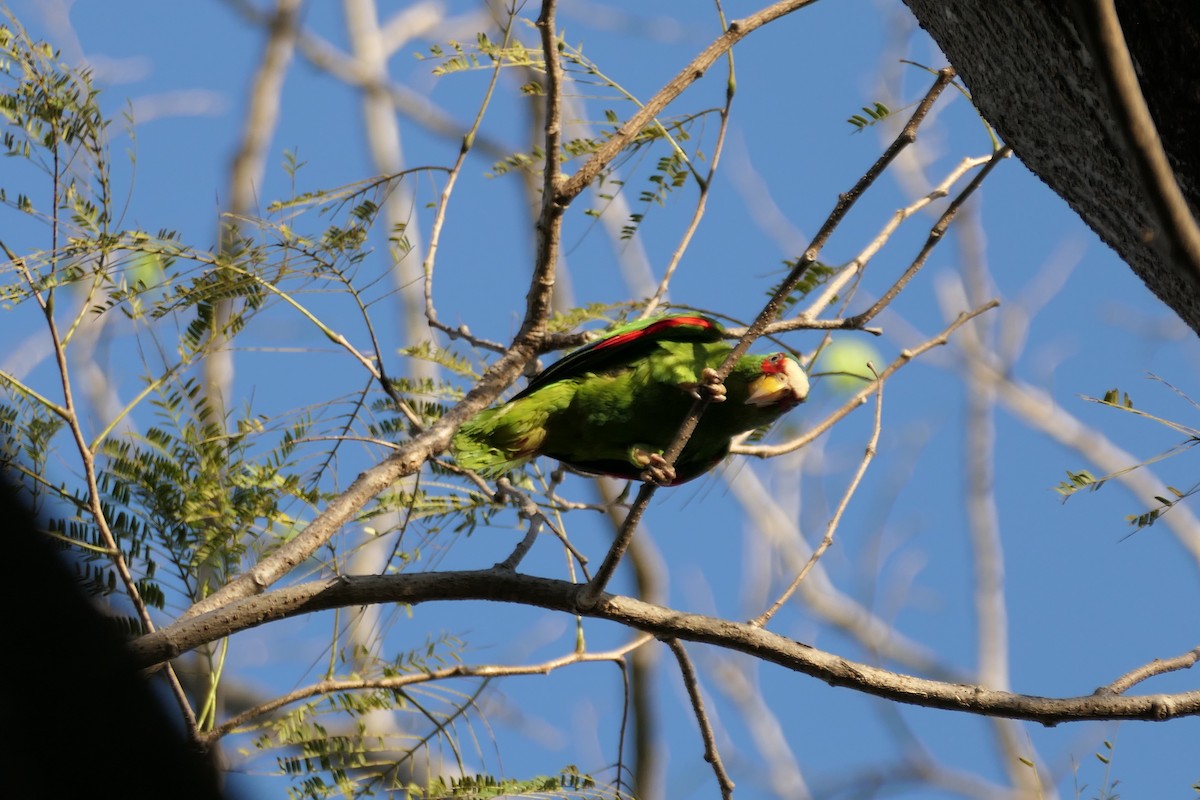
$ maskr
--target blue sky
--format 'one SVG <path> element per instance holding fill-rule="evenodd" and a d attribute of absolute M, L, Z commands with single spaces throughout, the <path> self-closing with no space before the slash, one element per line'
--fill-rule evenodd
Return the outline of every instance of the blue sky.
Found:
<path fill-rule="evenodd" d="M 883 125 L 856 133 L 845 119 L 881 99 L 905 116 L 933 79 L 900 57 L 938 68 L 944 60 L 898 2 L 818 3 L 750 36 L 735 52 L 737 84 L 733 119 L 706 215 L 672 285 L 671 300 L 749 320 L 843 192 L 880 153 L 892 133 Z M 973 254 L 988 266 L 986 295 L 1004 303 L 986 319 L 1024 339 L 1010 372 L 1139 458 L 1155 455 L 1181 438 L 1157 425 L 1083 400 L 1117 386 L 1154 413 L 1194 426 L 1197 409 L 1147 374 L 1158 374 L 1188 397 L 1198 397 L 1196 340 L 1091 231 L 1015 158 L 996 169 L 963 221 L 971 234 L 951 236 L 879 322 L 884 335 L 871 341 L 883 361 L 938 332 L 965 303 L 950 298 Z M 1064 504 L 1053 489 L 1069 469 L 1096 468 L 1002 408 L 996 415 L 995 501 L 1004 556 L 1011 688 L 1031 695 L 1083 695 L 1142 663 L 1188 651 L 1200 640 L 1198 563 L 1161 524 L 1127 539 L 1124 515 L 1147 511 L 1146 501 L 1113 484 Z M 134 109 L 136 141 L 115 124 L 111 140 L 118 193 L 129 192 L 125 226 L 174 230 L 202 247 L 213 243 L 262 36 L 224 3 L 81 2 L 8 4 L 30 30 L 93 67 L 107 113 Z M 832 584 L 961 671 L 976 665 L 972 575 L 964 501 L 964 392 L 958 350 L 952 346 L 903 369 L 887 387 L 880 452 L 822 564 Z M 887 703 L 695 645 L 691 649 L 721 732 L 718 741 L 743 799 L 773 798 L 771 765 L 797 763 L 814 797 L 832 796 L 840 780 L 894 764 L 919 740 L 932 760 L 990 782 L 1005 780 L 987 720 Z M 870 436 L 870 410 L 866 407 L 785 468 L 735 460 L 721 473 L 657 495 L 643 532 L 667 567 L 667 602 L 679 608 L 745 619 L 790 579 L 761 530 L 748 521 L 726 479 L 754 475 L 810 541 L 818 539 Z M 440 317 L 502 342 L 519 322 L 535 240 L 516 176 L 489 177 L 492 158 L 470 158 L 450 207 L 433 290 Z M 596 771 L 615 761 L 620 674 L 598 663 L 499 684 L 478 758 L 494 771 L 519 778 L 573 764 Z M 1021 725 L 1019 735 L 1057 777 L 1044 796 L 1092 798 L 1106 778 L 1093 752 L 1113 742 L 1111 777 L 1128 797 L 1185 797 L 1199 777 L 1200 720 L 1157 724 Z M 623 1 L 563 4 L 559 23 L 603 73 L 639 99 L 651 95 L 719 32 L 712 8 Z M 294 190 L 329 188 L 373 176 L 357 93 L 299 58 L 290 71 L 259 197 L 263 206 L 294 191 L 282 164 L 287 150 L 303 161 Z M 351 393 L 364 377 L 316 331 L 282 309 L 246 334 L 251 346 L 238 355 L 234 398 L 268 414 Z M 614 242 L 583 210 L 595 202 L 582 196 L 564 225 L 564 267 L 575 304 L 619 302 L 633 293 L 618 262 L 643 257 L 657 280 L 687 224 L 696 192 L 688 186 L 663 207 L 649 207 L 634 242 Z M 386 647 L 398 651 L 448 631 L 470 642 L 469 661 L 516 663 L 570 652 L 574 620 L 522 607 L 445 604 L 394 615 Z M 232 667 L 264 691 L 283 691 L 310 681 L 328 638 L 328 619 L 289 622 L 234 637 Z M 716 787 L 673 663 L 663 649 L 658 677 L 669 798 L 716 797 Z M 389 61 L 391 80 L 426 96 L 464 125 L 472 118 L 487 82 L 486 70 L 433 77 L 425 40 L 414 40 Z M 925 173 L 938 179 L 963 158 L 989 152 L 987 133 L 966 100 L 950 90 L 921 136 Z M 837 265 L 851 259 L 909 197 L 906 185 L 889 172 L 849 217 L 825 250 L 824 260 Z M 519 535 L 516 517 L 500 515 L 496 529 L 431 540 L 426 553 L 437 567 L 483 567 L 504 556 Z M 874 258 L 853 311 L 883 290 L 917 252 L 934 217 L 918 215 Z M 773 629 L 850 659 L 875 661 L 862 644 L 822 623 L 801 603 L 780 616 Z M 528 136 L 517 79 L 505 75 L 481 133 L 515 152 Z M 768 759 L 762 729 L 718 685 L 732 686 L 734 666 L 758 686 L 792 759 Z M 407 165 L 451 164 L 459 145 L 400 118 Z M 667 111 L 682 114 L 722 104 L 728 68 L 722 61 Z M 572 541 L 598 564 L 610 535 L 601 518 L 570 514 Z M 304 24 L 338 47 L 347 40 L 337 3 L 309 3 Z M 576 99 L 586 121 L 632 110 L 609 89 L 589 88 Z M 821 419 L 842 399 L 828 381 L 786 423 L 801 427 Z M 381 290 L 372 314 L 391 353 L 402 339 L 398 305 Z M 547 537 L 524 565 L 528 571 L 563 577 L 562 555 Z M 417 180 L 414 226 L 427 236 L 436 186 Z M 1193 455 L 1185 453 L 1162 466 L 1163 481 L 1188 488 Z M 608 624 L 587 623 L 589 647 L 614 647 L 628 635 Z M 622 165 L 630 196 L 643 188 L 656 155 Z M 462 18 L 456 38 L 472 41 L 475 3 L 451 2 L 446 16 Z M 1196 685 L 1194 674 L 1176 673 L 1137 688 L 1178 692 Z M 959 792 L 898 783 L 886 792 L 899 797 L 959 797 Z M 352 335 L 362 333 L 332 299 L 313 300 Z M 717 128 L 711 119 L 694 130 L 710 154 Z M 787 337 L 801 352 L 813 349 L 817 333 Z M 725 10 L 734 19 L 756 7 L 739 1 Z M 386 247 L 367 269 L 386 273 Z M 595 491 L 583 482 L 568 487 L 581 500 Z M 380 15 L 388 18 L 403 6 L 381 2 Z M 398 354 L 392 372 L 408 369 Z"/>

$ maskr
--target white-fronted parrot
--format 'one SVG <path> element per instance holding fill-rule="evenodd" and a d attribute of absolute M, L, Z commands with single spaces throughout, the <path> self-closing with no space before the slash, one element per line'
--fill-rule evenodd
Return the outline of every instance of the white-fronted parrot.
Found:
<path fill-rule="evenodd" d="M 766 426 L 807 398 L 808 378 L 797 362 L 785 353 L 742 356 L 722 385 L 715 381 L 716 371 L 733 348 L 722 339 L 724 330 L 716 321 L 693 313 L 653 318 L 620 326 L 549 366 L 508 402 L 484 411 L 464 424 L 451 441 L 458 465 L 494 478 L 538 455 L 551 457 L 584 472 L 677 486 L 715 467 L 727 454 L 734 436 Z M 713 399 L 672 470 L 661 457 L 699 393 L 708 391 Z"/>

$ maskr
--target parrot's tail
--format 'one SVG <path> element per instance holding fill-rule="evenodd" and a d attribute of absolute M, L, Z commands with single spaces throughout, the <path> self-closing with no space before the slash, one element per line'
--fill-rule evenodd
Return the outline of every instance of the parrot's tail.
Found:
<path fill-rule="evenodd" d="M 451 448 L 460 467 L 474 471 L 486 478 L 494 478 L 518 467 L 535 454 L 542 437 L 536 432 L 513 424 L 513 416 L 510 404 L 495 408 L 487 409 L 462 425 L 451 441 Z"/>

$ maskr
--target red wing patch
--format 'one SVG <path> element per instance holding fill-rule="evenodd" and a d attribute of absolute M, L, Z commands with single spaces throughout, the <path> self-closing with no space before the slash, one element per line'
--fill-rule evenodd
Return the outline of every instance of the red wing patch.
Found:
<path fill-rule="evenodd" d="M 617 347 L 642 338 L 673 338 L 663 333 L 681 327 L 690 327 L 706 333 L 715 330 L 719 330 L 718 326 L 709 318 L 697 316 L 673 316 L 657 320 L 644 327 L 624 332 L 596 342 L 586 348 L 593 352 Z"/>
<path fill-rule="evenodd" d="M 572 378 L 588 372 L 609 368 L 636 359 L 646 351 L 640 344 L 652 345 L 655 341 L 719 341 L 724 331 L 714 320 L 699 315 L 673 315 L 631 324 L 617 328 L 617 332 L 578 349 L 550 365 L 531 381 L 526 388 L 512 399 L 525 396 L 539 388 L 559 380 Z"/>

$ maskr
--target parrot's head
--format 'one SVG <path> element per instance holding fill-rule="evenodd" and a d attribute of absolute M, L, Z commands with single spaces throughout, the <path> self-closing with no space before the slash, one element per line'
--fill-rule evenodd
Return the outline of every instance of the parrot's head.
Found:
<path fill-rule="evenodd" d="M 797 362 L 786 354 L 779 352 L 764 358 L 761 363 L 760 372 L 748 385 L 749 394 L 744 403 L 758 407 L 782 407 L 785 411 L 804 401 L 809 391 L 809 382 L 806 374 Z"/>

